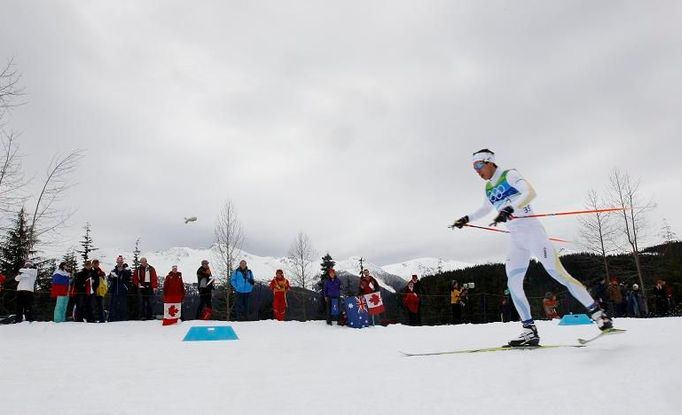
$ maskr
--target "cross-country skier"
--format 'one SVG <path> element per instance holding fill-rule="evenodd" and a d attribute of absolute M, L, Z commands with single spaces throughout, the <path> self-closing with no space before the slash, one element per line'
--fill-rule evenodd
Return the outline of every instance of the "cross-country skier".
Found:
<path fill-rule="evenodd" d="M 506 260 L 506 270 L 508 285 L 514 305 L 522 320 L 523 330 L 518 337 L 509 341 L 508 346 L 537 346 L 540 340 L 523 287 L 523 282 L 531 257 L 537 258 L 551 277 L 566 287 L 573 296 L 586 307 L 591 317 L 602 331 L 612 328 L 612 321 L 593 299 L 583 284 L 571 276 L 562 265 L 540 221 L 536 218 L 518 218 L 534 214 L 530 204 L 536 195 L 531 185 L 514 169 L 506 170 L 498 167 L 495 160 L 495 154 L 486 148 L 473 154 L 473 168 L 485 182 L 485 203 L 477 210 L 456 220 L 452 226 L 460 229 L 469 222 L 482 218 L 494 209 L 498 212 L 492 225 L 505 222 L 511 237 L 508 256 Z"/>

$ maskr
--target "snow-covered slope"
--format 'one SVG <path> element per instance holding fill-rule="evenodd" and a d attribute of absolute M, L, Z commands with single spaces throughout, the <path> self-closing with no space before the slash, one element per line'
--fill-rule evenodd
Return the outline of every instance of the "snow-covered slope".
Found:
<path fill-rule="evenodd" d="M 374 276 L 382 287 L 391 292 L 395 292 L 404 288 L 407 277 L 405 276 L 397 275 L 387 271 L 384 267 L 379 266 L 363 259 L 363 268 L 369 270 L 372 276 Z M 359 275 L 360 271 L 360 257 L 354 256 L 345 260 L 337 261 L 335 268 L 338 271 L 344 272 L 344 271 L 353 275 Z"/>
<path fill-rule="evenodd" d="M 386 287 L 389 291 L 393 291 L 395 286 L 400 285 L 413 274 L 422 275 L 435 273 L 440 265 L 443 271 L 461 268 L 469 265 L 461 262 L 441 260 L 434 258 L 420 258 L 397 264 L 392 264 L 380 266 L 367 261 L 363 261 L 363 266 L 371 272 L 382 286 Z M 142 252 L 140 256 L 146 257 L 150 264 L 154 266 L 159 274 L 164 275 L 170 270 L 172 265 L 178 265 L 180 270 L 187 276 L 192 276 L 200 265 L 203 259 L 208 259 L 214 271 L 218 260 L 212 249 L 198 249 L 186 247 L 176 247 L 161 251 Z M 245 259 L 258 281 L 268 281 L 273 278 L 276 270 L 283 269 L 285 273 L 290 273 L 291 267 L 290 261 L 284 257 L 279 258 L 266 256 L 258 256 L 243 251 L 238 259 Z M 113 268 L 116 256 L 123 255 L 128 264 L 132 264 L 133 254 L 128 251 L 112 249 L 94 252 L 94 257 L 98 257 L 103 263 L 106 270 Z M 340 272 L 346 272 L 358 276 L 360 269 L 359 256 L 355 257 L 337 261 L 335 269 Z M 322 260 L 314 262 L 311 266 L 311 272 L 315 274 L 319 272 L 319 264 Z"/>
<path fill-rule="evenodd" d="M 395 264 L 386 265 L 382 267 L 384 271 L 394 275 L 397 275 L 405 279 L 409 279 L 413 275 L 418 275 L 420 278 L 425 275 L 432 275 L 438 272 L 439 270 L 443 272 L 465 268 L 471 266 L 472 264 L 451 260 L 444 260 L 436 258 L 419 258 Z"/>
<path fill-rule="evenodd" d="M 267 321 L 230 323 L 240 339 L 236 341 L 208 342 L 182 342 L 190 326 L 227 324 L 219 321 L 207 322 L 189 321 L 163 328 L 160 321 L 140 321 L 100 324 L 39 322 L 0 326 L 0 339 L 5 353 L 0 354 L 2 413 L 27 415 L 60 414 L 259 414 L 333 415 L 363 412 L 381 415 L 440 414 L 637 414 L 678 415 L 682 406 L 682 394 L 678 393 L 682 358 L 678 348 L 682 341 L 682 318 L 618 319 L 616 325 L 629 330 L 625 334 L 603 338 L 583 348 L 516 351 L 405 358 L 399 350 L 424 352 L 499 345 L 519 333 L 519 323 L 421 327 L 395 326 L 354 329 L 327 325 L 323 322 L 285 322 Z M 595 326 L 558 326 L 556 322 L 537 321 L 544 344 L 576 344 L 576 338 L 595 335 Z"/>

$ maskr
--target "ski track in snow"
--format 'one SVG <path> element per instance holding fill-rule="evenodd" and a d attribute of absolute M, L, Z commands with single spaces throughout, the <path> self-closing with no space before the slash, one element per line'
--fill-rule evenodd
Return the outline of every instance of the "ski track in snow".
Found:
<path fill-rule="evenodd" d="M 0 326 L 0 339 L 4 352 L 0 357 L 0 388 L 3 400 L 3 414 L 267 414 L 345 414 L 358 412 L 376 414 L 588 414 L 679 414 L 682 402 L 678 389 L 682 358 L 678 348 L 682 343 L 681 318 L 616 319 L 616 325 L 629 331 L 622 335 L 604 337 L 584 348 L 418 357 L 404 358 L 399 351 L 424 352 L 498 346 L 519 333 L 519 323 L 421 327 L 396 326 L 356 329 L 326 325 L 322 322 L 253 322 L 189 321 L 163 328 L 160 321 L 106 323 L 102 324 L 34 322 Z M 556 322 L 538 321 L 542 344 L 577 344 L 577 338 L 596 334 L 596 326 L 558 326 Z M 241 339 L 235 341 L 213 342 L 185 342 L 181 341 L 190 326 L 231 325 Z"/>

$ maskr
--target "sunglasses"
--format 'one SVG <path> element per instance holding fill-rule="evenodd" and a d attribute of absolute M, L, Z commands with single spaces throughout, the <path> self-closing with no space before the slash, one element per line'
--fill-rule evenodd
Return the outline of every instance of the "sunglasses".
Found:
<path fill-rule="evenodd" d="M 473 166 L 475 170 L 480 170 L 488 163 L 484 161 L 477 161 L 475 162 L 474 162 Z"/>

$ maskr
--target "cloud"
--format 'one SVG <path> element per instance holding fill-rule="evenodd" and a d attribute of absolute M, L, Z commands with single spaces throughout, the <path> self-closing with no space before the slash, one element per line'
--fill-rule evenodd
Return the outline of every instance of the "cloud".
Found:
<path fill-rule="evenodd" d="M 71 203 L 79 209 L 63 239 L 77 241 L 84 221 L 93 223 L 93 235 L 101 246 L 131 247 L 139 235 L 150 250 L 177 245 L 206 246 L 212 241 L 212 224 L 225 198 L 232 199 L 247 232 L 247 250 L 260 255 L 283 255 L 299 230 L 308 233 L 317 247 L 338 257 L 363 254 L 376 263 L 395 262 L 421 256 L 439 256 L 468 262 L 503 258 L 506 238 L 476 230 L 450 232 L 445 226 L 481 203 L 482 182 L 471 170 L 470 153 L 485 146 L 496 150 L 504 167 L 517 167 L 538 189 L 536 211 L 579 209 L 589 188 L 603 188 L 613 167 L 626 169 L 642 180 L 642 192 L 655 198 L 659 205 L 653 222 L 664 216 L 680 235 L 671 178 L 679 176 L 681 87 L 676 69 L 682 62 L 679 21 L 682 6 L 669 3 L 620 5 L 583 3 L 511 2 L 247 2 L 86 3 L 74 1 L 35 6 L 25 2 L 8 2 L 0 19 L 0 59 L 14 57 L 28 92 L 29 103 L 10 114 L 12 127 L 21 131 L 27 169 L 39 172 L 53 152 L 87 148 Z M 578 237 L 575 221 L 547 221 L 548 231 L 569 239 Z M 190 227 L 181 222 L 188 214 L 200 219 Z"/>

